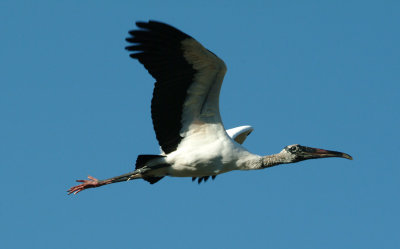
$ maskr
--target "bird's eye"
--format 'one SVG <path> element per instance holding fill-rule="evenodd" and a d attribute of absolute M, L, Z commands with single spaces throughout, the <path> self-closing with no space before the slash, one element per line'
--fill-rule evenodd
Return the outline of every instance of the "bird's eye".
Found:
<path fill-rule="evenodd" d="M 291 153 L 292 152 L 296 152 L 298 150 L 297 146 L 294 146 L 289 149 Z"/>

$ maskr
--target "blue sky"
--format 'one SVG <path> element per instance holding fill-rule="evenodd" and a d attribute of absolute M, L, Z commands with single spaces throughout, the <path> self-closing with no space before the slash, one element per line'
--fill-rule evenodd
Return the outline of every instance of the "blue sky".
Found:
<path fill-rule="evenodd" d="M 0 78 L 0 167 L 2 194 L 0 204 L 0 248 L 18 248 L 64 249 L 76 248 L 175 248 L 400 248 L 399 156 L 400 40 L 400 3 L 395 1 L 273 1 L 141 1 L 20 1 L 2 0 L 0 4 Z M 136 20 L 160 20 L 173 25 L 194 37 L 226 62 L 228 68 L 221 94 L 221 112 L 226 128 L 249 124 L 256 129 L 245 143 L 245 147 L 257 154 L 270 154 L 278 152 L 286 145 L 297 143 L 304 145 L 342 151 L 352 155 L 355 160 L 334 159 L 314 160 L 252 172 L 234 172 L 219 176 L 213 181 L 198 185 L 187 179 L 166 178 L 154 185 L 139 181 L 117 184 L 83 192 L 76 196 L 67 196 L 65 191 L 79 179 L 92 175 L 99 178 L 106 178 L 131 171 L 138 154 L 156 154 L 160 151 L 151 125 L 150 104 L 154 80 L 139 63 L 129 58 L 124 39 Z"/>

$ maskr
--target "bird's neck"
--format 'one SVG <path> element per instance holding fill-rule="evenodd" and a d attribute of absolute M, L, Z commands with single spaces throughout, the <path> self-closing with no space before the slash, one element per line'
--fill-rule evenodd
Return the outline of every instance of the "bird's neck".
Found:
<path fill-rule="evenodd" d="M 288 163 L 287 159 L 283 154 L 279 153 L 277 154 L 269 155 L 261 157 L 263 158 L 262 162 L 261 169 L 264 168 L 275 166 L 281 164 Z"/>
<path fill-rule="evenodd" d="M 279 153 L 277 154 L 270 155 L 264 156 L 254 156 L 256 157 L 251 159 L 246 160 L 246 164 L 241 167 L 241 169 L 247 170 L 251 170 L 262 169 L 274 166 L 281 164 L 288 163 L 287 158 L 283 155 Z"/>

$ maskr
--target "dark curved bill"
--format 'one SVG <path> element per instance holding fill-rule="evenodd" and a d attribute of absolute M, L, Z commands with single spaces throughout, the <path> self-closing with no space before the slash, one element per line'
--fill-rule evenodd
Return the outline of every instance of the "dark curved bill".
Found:
<path fill-rule="evenodd" d="M 348 154 L 341 152 L 327 150 L 315 148 L 308 147 L 304 147 L 304 152 L 309 156 L 313 158 L 317 158 L 336 157 L 345 158 L 351 160 L 353 160 L 353 158 Z"/>

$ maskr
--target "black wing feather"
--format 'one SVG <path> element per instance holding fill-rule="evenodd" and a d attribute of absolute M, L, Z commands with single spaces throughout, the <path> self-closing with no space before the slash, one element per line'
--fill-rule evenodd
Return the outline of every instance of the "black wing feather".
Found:
<path fill-rule="evenodd" d="M 160 22 L 152 21 L 147 22 L 137 22 L 136 26 L 142 29 L 130 31 L 131 37 L 125 39 L 133 45 L 125 47 L 128 51 L 132 51 L 130 58 L 138 59 L 156 80 L 151 106 L 151 111 L 153 124 L 157 139 L 163 151 L 167 154 L 175 150 L 182 139 L 180 135 L 180 131 L 182 127 L 181 120 L 183 104 L 186 98 L 187 91 L 192 82 L 194 75 L 196 72 L 191 65 L 185 59 L 183 55 L 182 44 L 183 39 L 193 39 L 186 34 L 171 26 Z"/>

